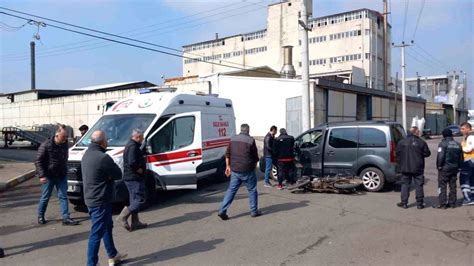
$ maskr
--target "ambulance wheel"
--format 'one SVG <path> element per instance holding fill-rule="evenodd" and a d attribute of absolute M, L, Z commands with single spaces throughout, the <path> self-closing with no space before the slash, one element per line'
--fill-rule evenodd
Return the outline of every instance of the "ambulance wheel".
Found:
<path fill-rule="evenodd" d="M 274 181 L 278 181 L 278 167 L 276 165 L 272 165 L 271 173 L 270 177 L 271 175 L 271 177 Z"/>

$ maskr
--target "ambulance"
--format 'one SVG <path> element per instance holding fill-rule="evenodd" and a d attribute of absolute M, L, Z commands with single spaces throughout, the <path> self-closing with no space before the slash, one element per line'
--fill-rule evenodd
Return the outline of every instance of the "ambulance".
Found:
<path fill-rule="evenodd" d="M 216 96 L 184 93 L 178 93 L 172 90 L 168 91 L 156 91 L 152 89 L 147 89 L 139 94 L 119 101 L 107 110 L 104 114 L 76 144 L 69 149 L 68 168 L 68 196 L 71 203 L 75 205 L 83 205 L 83 191 L 81 169 L 81 159 L 91 141 L 91 135 L 96 130 L 104 131 L 108 140 L 108 147 L 106 151 L 123 171 L 123 153 L 126 144 L 129 140 L 133 129 L 139 129 L 144 132 L 145 140 L 143 144 L 147 159 L 146 195 L 148 200 L 153 199 L 156 190 L 196 189 L 198 180 L 212 176 L 223 179 L 225 170 L 225 151 L 230 142 L 230 137 L 235 134 L 235 118 L 231 100 L 220 98 Z M 122 180 L 116 180 L 113 198 L 115 202 L 126 202 L 128 198 L 128 192 Z"/>

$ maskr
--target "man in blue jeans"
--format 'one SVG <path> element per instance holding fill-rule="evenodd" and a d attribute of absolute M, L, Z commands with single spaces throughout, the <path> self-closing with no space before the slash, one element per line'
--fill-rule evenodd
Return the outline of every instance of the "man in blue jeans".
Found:
<path fill-rule="evenodd" d="M 105 153 L 107 146 L 107 139 L 104 132 L 97 130 L 92 133 L 91 139 L 91 143 L 83 157 L 81 167 L 83 179 L 85 204 L 88 208 L 92 223 L 91 230 L 89 238 L 87 256 L 87 266 L 94 266 L 98 264 L 98 254 L 101 240 L 103 239 L 105 248 L 109 259 L 107 264 L 114 265 L 121 262 L 128 255 L 119 253 L 115 246 L 112 233 L 113 226 L 111 202 L 114 188 L 114 180 L 122 179 L 122 171 L 109 155 Z"/>
<path fill-rule="evenodd" d="M 249 202 L 251 214 L 251 217 L 257 217 L 261 215 L 258 208 L 257 178 L 255 172 L 256 165 L 258 161 L 258 156 L 257 149 L 254 138 L 249 135 L 249 124 L 242 124 L 240 134 L 231 137 L 231 142 L 227 148 L 225 158 L 226 156 L 226 166 L 225 175 L 231 177 L 228 189 L 218 212 L 218 216 L 223 220 L 228 220 L 227 210 L 230 206 L 236 194 L 242 183 L 246 185 L 249 195 Z"/>
<path fill-rule="evenodd" d="M 62 224 L 67 226 L 72 225 L 78 225 L 79 223 L 71 219 L 69 214 L 67 194 L 67 169 L 68 151 L 67 138 L 68 136 L 64 125 L 60 125 L 56 131 L 55 136 L 43 142 L 38 149 L 37 158 L 35 162 L 36 169 L 39 179 L 42 184 L 41 188 L 42 192 L 37 212 L 38 216 L 38 224 L 46 224 L 45 215 L 49 200 L 54 188 L 56 188 L 62 214 Z"/>
<path fill-rule="evenodd" d="M 275 136 L 277 132 L 277 128 L 276 126 L 272 126 L 267 134 L 264 139 L 264 149 L 265 165 L 264 186 L 265 187 L 272 187 L 272 184 L 271 184 L 269 179 L 273 164 L 273 153 L 272 149 L 274 141 Z"/>

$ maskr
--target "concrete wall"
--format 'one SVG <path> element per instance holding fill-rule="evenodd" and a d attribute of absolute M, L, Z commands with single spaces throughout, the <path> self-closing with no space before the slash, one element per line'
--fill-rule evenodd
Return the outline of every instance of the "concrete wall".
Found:
<path fill-rule="evenodd" d="M 52 98 L 48 99 L 27 101 L 10 103 L 4 103 L 0 104 L 0 128 L 7 126 L 12 126 L 25 128 L 37 125 L 56 123 L 60 123 L 68 125 L 74 128 L 76 134 L 78 134 L 78 127 L 83 124 L 92 125 L 102 114 L 104 104 L 109 101 L 115 101 L 137 93 L 137 89 L 126 90 L 107 92 L 70 96 Z"/>
<path fill-rule="evenodd" d="M 250 126 L 250 134 L 256 136 L 264 136 L 269 130 L 270 126 L 275 125 L 279 128 L 286 127 L 286 99 L 301 96 L 301 80 L 285 79 L 253 78 L 225 76 L 215 76 L 209 79 L 213 80 L 212 93 L 218 93 L 219 97 L 231 99 L 233 103 L 237 128 L 243 123 L 248 123 Z"/>
<path fill-rule="evenodd" d="M 327 113 L 328 118 L 328 122 L 347 121 L 355 121 L 356 119 L 357 99 L 357 95 L 352 93 L 347 93 L 335 91 L 328 91 L 328 115 Z"/>
<path fill-rule="evenodd" d="M 372 120 L 390 120 L 390 109 L 389 111 L 390 104 L 390 100 L 386 98 L 376 97 L 372 97 Z"/>

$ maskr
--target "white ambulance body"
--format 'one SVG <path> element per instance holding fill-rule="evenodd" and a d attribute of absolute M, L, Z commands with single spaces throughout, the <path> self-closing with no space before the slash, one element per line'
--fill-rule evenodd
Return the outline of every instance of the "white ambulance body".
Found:
<path fill-rule="evenodd" d="M 138 128 L 144 132 L 147 155 L 147 193 L 150 198 L 157 187 L 165 190 L 184 189 L 197 189 L 197 180 L 212 175 L 222 176 L 225 169 L 225 163 L 224 156 L 226 148 L 230 142 L 230 136 L 235 135 L 235 118 L 231 100 L 210 96 L 169 92 L 150 92 L 137 95 L 118 101 L 94 124 L 82 139 L 69 149 L 68 170 L 68 193 L 71 203 L 78 205 L 83 203 L 82 179 L 80 167 L 81 160 L 89 144 L 92 132 L 99 129 L 105 132 L 108 140 L 107 152 L 123 170 L 123 152 L 126 144 L 130 138 L 133 129 Z M 114 201 L 126 201 L 128 195 L 124 184 L 120 179 L 116 184 Z"/>

